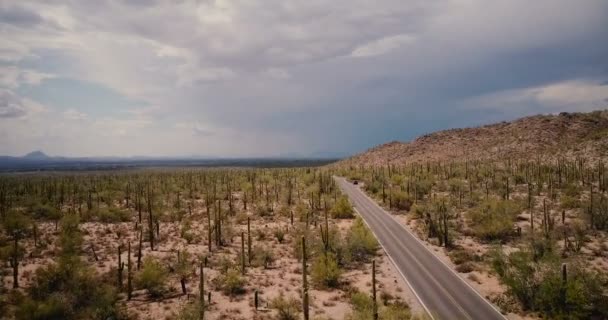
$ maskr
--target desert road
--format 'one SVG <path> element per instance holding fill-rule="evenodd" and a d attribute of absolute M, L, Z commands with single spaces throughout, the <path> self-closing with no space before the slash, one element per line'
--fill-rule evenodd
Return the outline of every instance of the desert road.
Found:
<path fill-rule="evenodd" d="M 366 195 L 356 186 L 342 178 L 336 177 L 337 183 L 366 222 L 417 296 L 423 306 L 433 319 L 437 320 L 484 319 L 482 320 L 506 319 L 490 303 L 481 296 L 425 247 L 407 230 L 401 225 L 387 212 Z"/>

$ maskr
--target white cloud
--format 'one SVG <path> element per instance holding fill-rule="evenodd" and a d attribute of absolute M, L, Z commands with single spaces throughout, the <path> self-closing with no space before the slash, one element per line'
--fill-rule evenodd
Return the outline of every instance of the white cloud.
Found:
<path fill-rule="evenodd" d="M 33 70 L 26 69 L 22 70 L 15 66 L 0 66 L 0 87 L 8 88 L 13 89 L 17 88 L 23 84 L 36 85 L 40 84 L 43 80 L 53 78 L 55 75 L 40 72 Z"/>
<path fill-rule="evenodd" d="M 380 55 L 384 54 L 401 47 L 407 44 L 411 43 L 416 40 L 413 36 L 405 34 L 384 37 L 380 39 L 367 43 L 356 48 L 351 52 L 351 57 L 367 57 Z"/>
<path fill-rule="evenodd" d="M 584 108 L 597 108 L 608 107 L 608 85 L 589 81 L 577 80 L 573 80 L 554 84 L 532 90 L 533 96 L 542 104 L 573 107 L 580 106 Z"/>
<path fill-rule="evenodd" d="M 64 111 L 63 115 L 67 120 L 78 121 L 82 121 L 87 119 L 87 115 L 86 114 L 75 109 L 69 109 L 65 111 Z"/>
<path fill-rule="evenodd" d="M 285 80 L 285 79 L 289 79 L 291 76 L 286 70 L 279 68 L 270 68 L 266 70 L 266 74 L 270 76 L 271 78 Z"/>
<path fill-rule="evenodd" d="M 10 90 L 0 88 L 0 120 L 5 119 L 11 119 L 15 118 L 20 119 L 24 118 L 47 111 L 47 108 L 37 102 L 30 99 L 21 97 L 12 91 Z"/>
<path fill-rule="evenodd" d="M 541 112 L 558 112 L 567 110 L 574 111 L 589 111 L 599 109 L 603 109 L 608 107 L 608 85 L 594 81 L 584 80 L 570 80 L 536 87 L 502 91 L 492 93 L 468 99 L 464 103 L 465 107 L 471 109 L 490 109 L 503 110 L 524 109 L 529 108 L 531 104 L 539 106 L 542 108 Z"/>

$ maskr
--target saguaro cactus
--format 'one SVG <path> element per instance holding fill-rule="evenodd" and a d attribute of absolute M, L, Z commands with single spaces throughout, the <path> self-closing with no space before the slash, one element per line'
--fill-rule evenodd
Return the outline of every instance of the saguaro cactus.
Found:
<path fill-rule="evenodd" d="M 143 237 L 143 227 L 140 227 L 139 240 L 138 250 L 137 257 L 137 270 L 139 270 L 141 265 L 142 255 Z"/>
<path fill-rule="evenodd" d="M 241 232 L 241 269 L 242 275 L 244 275 L 246 270 L 245 255 L 245 237 L 244 232 Z"/>
<path fill-rule="evenodd" d="M 247 251 L 248 261 L 249 265 L 251 265 L 252 259 L 252 242 L 250 224 L 250 219 L 248 216 L 247 221 L 247 239 L 248 253 Z"/>
<path fill-rule="evenodd" d="M 117 268 L 118 276 L 118 284 L 119 290 L 122 289 L 123 283 L 123 279 L 124 261 L 123 263 L 121 259 L 122 249 L 122 245 L 119 244 L 118 249 L 118 270 Z"/>
<path fill-rule="evenodd" d="M 304 236 L 302 236 L 302 268 L 303 286 L 303 290 L 302 294 L 303 300 L 303 310 L 304 320 L 309 320 L 309 301 L 308 292 L 307 271 L 307 267 L 306 244 L 306 240 Z"/>
<path fill-rule="evenodd" d="M 131 251 L 131 246 L 129 241 L 128 243 L 128 247 L 127 266 L 127 299 L 131 301 L 132 293 L 132 272 Z"/>
<path fill-rule="evenodd" d="M 199 297 L 200 311 L 199 318 L 200 320 L 204 319 L 205 309 L 204 287 L 204 269 L 203 262 L 201 262 L 200 265 L 199 286 Z"/>
<path fill-rule="evenodd" d="M 375 259 L 373 260 L 372 261 L 372 289 L 373 309 L 373 318 L 374 320 L 378 320 L 378 310 L 376 292 L 376 263 Z"/>
<path fill-rule="evenodd" d="M 148 228 L 150 245 L 152 252 L 154 249 L 154 225 L 152 209 L 152 201 L 151 196 L 150 187 L 148 184 L 147 189 L 147 205 L 149 214 L 148 221 Z"/>

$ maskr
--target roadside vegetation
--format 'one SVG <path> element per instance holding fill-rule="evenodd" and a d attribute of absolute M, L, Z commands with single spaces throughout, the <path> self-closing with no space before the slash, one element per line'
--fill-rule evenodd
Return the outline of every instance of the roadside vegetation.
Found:
<path fill-rule="evenodd" d="M 417 231 L 419 236 L 434 245 L 444 247 L 446 254 L 454 264 L 457 271 L 467 274 L 470 281 L 479 284 L 482 290 L 485 276 L 496 277 L 506 290 L 498 288 L 489 297 L 505 311 L 552 319 L 608 319 L 608 180 L 602 160 L 581 158 L 544 160 L 539 157 L 534 160 L 475 161 L 411 163 L 403 166 L 391 165 L 370 167 L 342 165 L 338 170 L 338 174 L 357 181 L 358 186 L 385 208 L 400 216 L 401 221 Z"/>

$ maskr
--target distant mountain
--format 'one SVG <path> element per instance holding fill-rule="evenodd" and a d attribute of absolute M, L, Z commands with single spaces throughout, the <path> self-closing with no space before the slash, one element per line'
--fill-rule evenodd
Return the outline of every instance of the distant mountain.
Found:
<path fill-rule="evenodd" d="M 539 115 L 522 118 L 509 122 L 503 122 L 477 127 L 439 131 L 421 136 L 410 142 L 393 141 L 370 149 L 365 152 L 339 162 L 337 164 L 348 165 L 383 166 L 389 164 L 405 164 L 414 162 L 423 163 L 429 161 L 457 161 L 491 159 L 526 159 L 533 160 L 539 157 L 554 159 L 561 158 L 574 159 L 581 156 L 593 161 L 608 158 L 608 110 L 585 113 L 561 113 L 557 115 Z"/>
<path fill-rule="evenodd" d="M 288 158 L 277 157 L 257 158 L 226 158 L 193 156 L 183 157 L 149 157 L 145 156 L 125 157 L 73 157 L 49 156 L 41 151 L 34 151 L 20 157 L 10 156 L 0 156 L 0 172 L 54 171 L 79 170 L 110 170 L 149 167 L 218 167 L 222 166 L 235 167 L 293 167 L 326 165 L 336 160 L 325 158 L 296 157 Z"/>
<path fill-rule="evenodd" d="M 41 151 L 37 150 L 29 153 L 23 156 L 22 158 L 27 159 L 38 160 L 42 160 L 51 159 L 51 158 Z"/>

